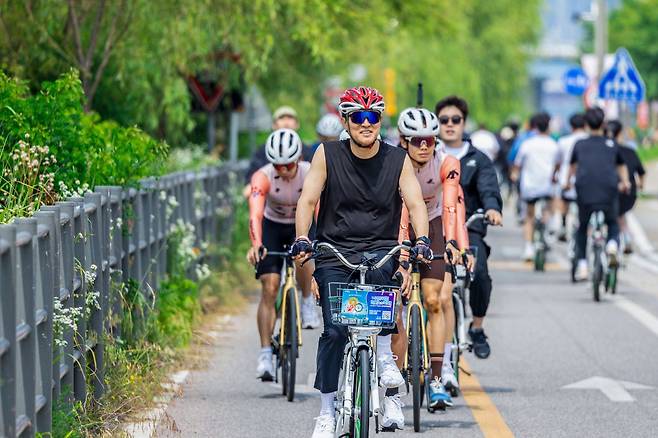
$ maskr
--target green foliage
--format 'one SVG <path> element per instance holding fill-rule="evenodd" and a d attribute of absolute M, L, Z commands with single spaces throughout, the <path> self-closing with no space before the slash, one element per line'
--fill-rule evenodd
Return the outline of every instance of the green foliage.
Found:
<path fill-rule="evenodd" d="M 631 55 L 642 76 L 647 87 L 647 98 L 658 98 L 658 0 L 624 0 L 621 7 L 610 14 L 609 27 L 609 34 L 610 50 L 614 51 L 619 47 L 625 47 Z"/>
<path fill-rule="evenodd" d="M 191 339 L 193 326 L 198 320 L 201 309 L 199 299 L 199 285 L 195 282 L 180 276 L 173 276 L 161 284 L 155 307 L 156 317 L 156 323 L 151 325 L 152 328 L 148 336 L 149 341 L 173 348 L 179 348 L 187 345 Z"/>
<path fill-rule="evenodd" d="M 428 107 L 449 92 L 463 95 L 472 103 L 474 116 L 480 121 L 496 124 L 521 107 L 526 61 L 539 31 L 539 1 L 499 0 L 464 0 L 456 4 L 447 0 L 385 0 L 374 5 L 345 0 L 181 0 L 110 2 L 104 11 L 91 68 L 83 70 L 68 12 L 71 7 L 78 17 L 83 49 L 88 47 L 94 30 L 94 18 L 102 2 L 73 1 L 66 5 L 58 2 L 6 2 L 0 6 L 0 30 L 8 34 L 5 40 L 0 39 L 0 66 L 26 79 L 32 89 L 44 79 L 51 80 L 71 67 L 82 68 L 85 94 L 82 99 L 89 103 L 89 74 L 95 74 L 105 56 L 104 42 L 113 41 L 91 108 L 125 126 L 138 125 L 147 132 L 176 146 L 184 146 L 205 118 L 192 116 L 186 78 L 189 74 L 201 74 L 216 78 L 226 89 L 258 84 L 271 109 L 281 104 L 292 104 L 298 109 L 303 127 L 311 131 L 320 113 L 323 86 L 329 77 L 343 77 L 342 86 L 350 85 L 349 74 L 354 64 L 367 66 L 369 74 L 364 82 L 383 88 L 383 69 L 392 67 L 397 73 L 398 109 L 414 104 L 415 83 L 422 81 L 426 87 Z M 115 15 L 126 27 L 120 38 L 111 39 L 111 19 Z M 227 60 L 234 55 L 239 56 L 238 65 Z M 25 18 L 28 3 L 32 12 Z"/>
<path fill-rule="evenodd" d="M 138 180 L 146 176 L 157 175 L 162 172 L 162 159 L 167 154 L 167 144 L 155 140 L 135 127 L 122 127 L 115 122 L 101 120 L 97 114 L 83 112 L 83 93 L 78 75 L 75 71 L 70 71 L 53 82 L 43 82 L 41 91 L 35 95 L 30 94 L 25 82 L 11 78 L 0 72 L 0 100 L 4 104 L 0 109 L 0 162 L 4 171 L 0 182 L 1 204 L 3 208 L 2 222 L 16 216 L 29 214 L 44 203 L 51 203 L 56 200 L 62 184 L 70 188 L 76 188 L 82 185 L 135 185 Z M 21 159 L 29 155 L 29 160 Z"/>
<path fill-rule="evenodd" d="M 641 147 L 637 149 L 638 156 L 643 163 L 649 163 L 647 162 L 658 160 L 658 145 L 654 145 L 649 147 Z"/>

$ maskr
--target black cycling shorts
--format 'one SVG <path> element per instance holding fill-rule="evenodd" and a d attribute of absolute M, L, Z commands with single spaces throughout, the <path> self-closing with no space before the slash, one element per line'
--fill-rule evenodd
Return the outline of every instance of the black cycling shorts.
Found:
<path fill-rule="evenodd" d="M 269 251 L 284 251 L 284 246 L 290 247 L 295 239 L 295 224 L 287 224 L 275 222 L 264 217 L 262 225 L 263 246 Z M 257 280 L 261 275 L 271 273 L 280 273 L 283 266 L 283 259 L 280 257 L 267 256 L 257 265 L 256 276 Z"/>
<path fill-rule="evenodd" d="M 529 205 L 533 205 L 540 201 L 545 201 L 549 202 L 553 199 L 552 198 L 551 196 L 542 196 L 538 197 L 531 198 L 525 199 L 522 201 Z"/>

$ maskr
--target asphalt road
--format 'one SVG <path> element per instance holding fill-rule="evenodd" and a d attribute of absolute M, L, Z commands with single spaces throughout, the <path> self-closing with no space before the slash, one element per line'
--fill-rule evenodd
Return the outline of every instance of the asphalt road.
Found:
<path fill-rule="evenodd" d="M 565 263 L 564 249 L 557 245 L 550 254 L 547 273 L 535 273 L 519 259 L 521 250 L 520 230 L 508 214 L 506 228 L 490 230 L 489 241 L 494 248 L 491 261 L 494 293 L 485 326 L 492 348 L 492 355 L 485 361 L 468 354 L 466 360 L 475 374 L 464 384 L 467 397 L 456 398 L 454 408 L 442 413 L 422 412 L 422 436 L 445 437 L 515 436 L 522 437 L 658 437 L 658 270 L 640 257 L 627 260 L 629 265 L 621 274 L 617 296 L 606 295 L 601 303 L 595 303 L 586 283 L 571 285 Z M 192 372 L 180 395 L 168 406 L 167 420 L 158 427 L 155 436 L 216 437 L 310 437 L 320 403 L 318 393 L 311 386 L 319 330 L 305 331 L 298 374 L 297 399 L 292 403 L 285 401 L 276 385 L 260 382 L 254 377 L 258 347 L 254 304 L 220 329 L 210 350 L 212 358 L 207 369 Z M 411 409 L 408 404 L 404 409 L 408 428 L 382 436 L 416 436 L 410 426 Z"/>

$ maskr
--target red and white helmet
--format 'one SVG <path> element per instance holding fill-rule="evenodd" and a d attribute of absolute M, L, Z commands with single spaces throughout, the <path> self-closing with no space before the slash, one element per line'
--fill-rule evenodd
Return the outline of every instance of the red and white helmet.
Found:
<path fill-rule="evenodd" d="M 385 108 L 384 98 L 375 88 L 360 86 L 348 89 L 341 95 L 340 102 L 338 107 L 341 115 L 346 116 L 353 112 L 367 110 L 383 113 Z"/>

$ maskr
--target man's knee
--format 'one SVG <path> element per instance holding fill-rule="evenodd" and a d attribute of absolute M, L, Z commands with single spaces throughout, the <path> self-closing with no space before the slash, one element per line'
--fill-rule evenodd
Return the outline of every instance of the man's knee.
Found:
<path fill-rule="evenodd" d="M 452 298 L 452 293 L 442 293 L 439 297 L 439 301 L 441 308 L 445 311 L 452 308 L 453 303 Z"/>
<path fill-rule="evenodd" d="M 322 334 L 322 337 L 326 342 L 331 344 L 339 342 L 343 342 L 346 338 L 345 332 L 338 327 L 334 325 L 328 325 L 330 326 L 325 326 L 324 330 Z"/>
<path fill-rule="evenodd" d="M 279 275 L 269 275 L 265 275 L 261 277 L 262 289 L 262 300 L 269 302 L 275 302 L 278 291 L 280 280 Z"/>

